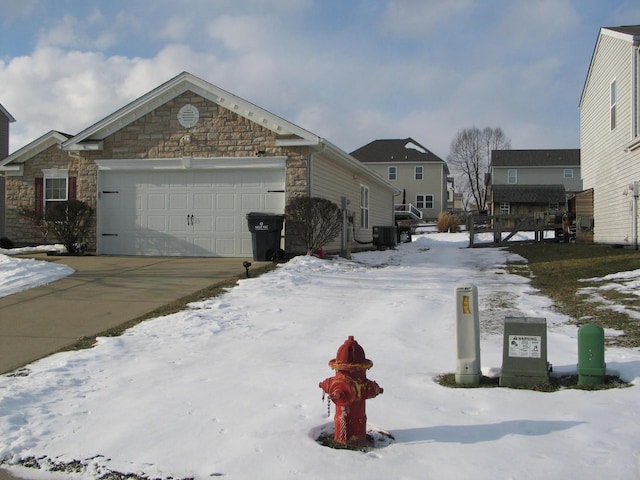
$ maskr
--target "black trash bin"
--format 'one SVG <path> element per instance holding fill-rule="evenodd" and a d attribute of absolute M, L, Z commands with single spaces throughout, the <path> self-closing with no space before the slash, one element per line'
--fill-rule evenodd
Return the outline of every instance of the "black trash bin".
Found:
<path fill-rule="evenodd" d="M 281 233 L 283 226 L 285 216 L 277 214 L 255 212 L 251 212 L 246 215 L 248 226 L 252 236 L 253 259 L 256 261 L 274 261 L 284 259 L 284 251 L 280 248 L 281 240 Z"/>

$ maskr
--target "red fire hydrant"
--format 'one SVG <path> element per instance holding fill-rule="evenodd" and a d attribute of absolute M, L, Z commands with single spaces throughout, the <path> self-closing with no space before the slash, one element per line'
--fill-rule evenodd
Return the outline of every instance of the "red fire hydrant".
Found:
<path fill-rule="evenodd" d="M 383 393 L 383 389 L 375 382 L 366 378 L 366 371 L 373 366 L 373 362 L 365 357 L 364 349 L 355 341 L 353 336 L 349 336 L 342 346 L 337 351 L 336 358 L 329 361 L 329 366 L 336 371 L 336 376 L 323 380 L 319 385 L 329 396 L 336 405 L 336 411 L 334 419 L 335 430 L 334 439 L 337 443 L 347 446 L 367 446 L 366 427 L 367 420 L 365 408 L 365 400 Z"/>

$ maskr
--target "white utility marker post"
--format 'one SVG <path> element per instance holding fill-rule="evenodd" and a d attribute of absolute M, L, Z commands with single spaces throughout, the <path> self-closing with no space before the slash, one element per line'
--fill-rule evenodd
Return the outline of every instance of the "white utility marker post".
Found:
<path fill-rule="evenodd" d="M 457 367 L 455 377 L 456 384 L 475 385 L 479 385 L 481 374 L 479 324 L 478 297 L 478 291 L 476 286 L 471 284 L 458 284 L 455 289 L 456 305 L 457 360 Z"/>

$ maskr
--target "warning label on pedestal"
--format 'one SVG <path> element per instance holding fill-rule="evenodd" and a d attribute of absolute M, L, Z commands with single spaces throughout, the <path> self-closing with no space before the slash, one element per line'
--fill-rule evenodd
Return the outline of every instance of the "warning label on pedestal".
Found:
<path fill-rule="evenodd" d="M 511 335 L 509 335 L 509 349 L 508 353 L 509 357 L 528 358 L 541 358 L 541 336 Z"/>

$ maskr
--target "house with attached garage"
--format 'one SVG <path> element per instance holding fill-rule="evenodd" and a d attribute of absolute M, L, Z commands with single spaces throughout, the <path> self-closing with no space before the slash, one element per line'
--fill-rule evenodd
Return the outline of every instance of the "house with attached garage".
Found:
<path fill-rule="evenodd" d="M 447 210 L 449 193 L 447 183 L 449 172 L 446 162 L 412 138 L 408 137 L 404 139 L 382 139 L 373 141 L 350 153 L 369 168 L 403 192 L 396 202 L 396 220 L 428 221 L 436 220 L 440 213 Z"/>
<path fill-rule="evenodd" d="M 637 246 L 638 232 L 638 193 L 640 178 L 640 25 L 600 28 L 579 104 L 581 132 L 580 142 L 581 150 L 581 167 L 586 197 L 582 208 L 593 211 L 593 241 L 600 243 Z"/>
<path fill-rule="evenodd" d="M 345 227 L 343 235 L 326 248 L 328 252 L 349 250 L 353 246 L 350 232 L 356 231 L 359 238 L 372 238 L 372 225 L 393 225 L 393 198 L 399 191 L 329 141 L 187 72 L 183 72 L 75 135 L 51 131 L 0 161 L 0 172 L 6 180 L 6 235 L 17 243 L 33 243 L 41 240 L 27 220 L 18 214 L 20 207 L 45 209 L 48 203 L 75 199 L 83 201 L 95 209 L 94 222 L 87 244 L 99 254 L 130 255 L 251 257 L 252 240 L 245 216 L 252 212 L 283 214 L 287 200 L 298 195 L 321 197 L 350 209 L 343 217 L 354 224 Z M 285 221 L 283 247 L 289 254 L 304 253 L 303 249 L 287 230 Z"/>

